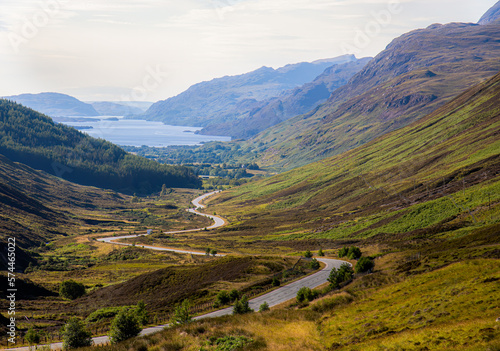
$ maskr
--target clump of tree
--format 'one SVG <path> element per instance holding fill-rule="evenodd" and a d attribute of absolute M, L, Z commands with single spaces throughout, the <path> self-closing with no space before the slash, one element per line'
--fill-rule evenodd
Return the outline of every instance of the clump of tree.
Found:
<path fill-rule="evenodd" d="M 339 258 L 347 257 L 347 258 L 351 259 L 355 259 L 355 260 L 359 259 L 362 255 L 362 254 L 361 250 L 357 247 L 352 246 L 352 247 L 349 248 L 345 247 L 339 249 L 338 254 Z"/>
<path fill-rule="evenodd" d="M 297 302 L 301 303 L 304 302 L 308 302 L 312 301 L 317 297 L 317 293 L 310 288 L 306 287 L 302 287 L 297 293 L 296 298 Z"/>
<path fill-rule="evenodd" d="M 189 301 L 188 300 L 184 300 L 180 305 L 177 305 L 172 316 L 169 322 L 173 325 L 181 325 L 189 323 L 192 321 L 192 316 L 190 312 L 190 308 L 191 306 Z"/>
<path fill-rule="evenodd" d="M 316 270 L 320 268 L 320 264 L 318 260 L 313 258 L 311 262 L 309 263 L 309 267 L 314 270 Z"/>
<path fill-rule="evenodd" d="M 59 293 L 61 297 L 72 300 L 76 299 L 84 295 L 85 293 L 85 287 L 84 285 L 73 280 L 66 280 L 68 281 L 64 281 L 60 284 Z"/>
<path fill-rule="evenodd" d="M 113 321 L 111 327 L 109 337 L 112 343 L 117 343 L 131 338 L 136 336 L 140 333 L 142 329 L 138 318 L 134 310 L 123 308 L 116 316 Z"/>
<path fill-rule="evenodd" d="M 375 264 L 373 260 L 367 257 L 361 257 L 358 261 L 355 266 L 355 272 L 358 273 L 368 272 L 372 270 L 374 268 Z"/>
<path fill-rule="evenodd" d="M 328 280 L 333 288 L 340 288 L 341 284 L 348 282 L 353 279 L 354 272 L 352 268 L 349 264 L 346 263 L 341 265 L 340 269 L 333 268 L 330 273 L 329 276 Z"/>
<path fill-rule="evenodd" d="M 214 307 L 217 308 L 226 305 L 235 301 L 239 299 L 240 295 L 240 293 L 235 288 L 228 293 L 227 291 L 223 290 L 219 292 L 216 296 L 216 300 L 214 303 Z"/>
<path fill-rule="evenodd" d="M 121 191 L 131 194 L 135 192 L 142 194 L 160 193 L 164 184 L 169 187 L 201 187 L 202 183 L 190 168 L 179 166 L 169 166 L 135 155 L 128 153 L 121 148 L 105 140 L 93 138 L 71 127 L 53 122 L 51 118 L 23 106 L 0 98 L 0 153 L 12 160 L 26 164 L 34 168 L 39 169 L 76 183 Z"/>
<path fill-rule="evenodd" d="M 63 329 L 63 349 L 67 350 L 75 348 L 91 346 L 93 342 L 92 339 L 91 334 L 86 328 L 84 324 L 81 320 L 76 317 L 71 317 L 65 325 Z"/>
<path fill-rule="evenodd" d="M 249 304 L 248 299 L 245 294 L 241 299 L 237 300 L 236 301 L 233 308 L 233 313 L 234 315 L 241 314 L 246 314 L 254 311 L 249 307 Z"/>

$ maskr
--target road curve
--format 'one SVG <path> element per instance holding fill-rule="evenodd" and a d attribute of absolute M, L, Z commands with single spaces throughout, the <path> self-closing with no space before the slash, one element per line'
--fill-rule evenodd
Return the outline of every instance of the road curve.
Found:
<path fill-rule="evenodd" d="M 253 299 L 249 300 L 249 307 L 256 312 L 265 301 L 271 307 L 275 306 L 295 298 L 300 288 L 305 287 L 313 289 L 327 282 L 330 273 L 333 268 L 338 268 L 347 262 L 339 260 L 322 258 L 317 258 L 317 260 L 322 262 L 326 265 L 322 270 L 314 274 L 308 276 Z M 188 210 L 196 214 L 206 216 L 215 220 L 215 224 L 207 229 L 217 228 L 226 224 L 222 218 L 197 212 L 197 208 L 205 208 L 200 202 L 207 197 L 218 192 L 213 192 L 200 196 L 192 201 L 196 208 Z M 232 314 L 234 307 L 230 307 L 196 317 L 195 320 L 224 316 Z M 98 241 L 113 244 L 124 245 L 129 246 L 134 244 L 115 242 L 116 240 L 132 238 L 142 236 L 146 236 L 147 234 L 131 235 L 116 237 L 111 237 L 98 239 Z M 206 254 L 204 253 L 145 245 L 141 245 L 145 248 L 160 251 L 170 251 L 183 253 L 200 254 Z M 140 336 L 153 334 L 159 332 L 170 325 L 167 324 L 142 329 Z M 106 344 L 110 342 L 108 336 L 101 336 L 92 338 L 94 345 Z M 62 342 L 50 344 L 51 350 L 58 350 L 62 349 Z M 29 347 L 14 348 L 6 349 L 6 351 L 30 351 Z M 191 230 L 170 232 L 166 233 L 182 233 L 202 230 L 205 228 Z M 216 218 L 221 220 L 218 223 Z"/>
<path fill-rule="evenodd" d="M 192 203 L 195 207 L 187 210 L 188 212 L 213 219 L 214 224 L 208 227 L 186 230 L 173 231 L 165 232 L 165 234 L 176 234 L 200 231 L 206 229 L 215 229 L 223 226 L 227 223 L 224 219 L 218 216 L 206 214 L 198 211 L 198 210 L 206 207 L 200 203 L 205 199 L 219 192 L 220 191 L 215 191 L 200 196 L 193 200 Z M 119 242 L 119 240 L 135 238 L 149 235 L 147 234 L 138 234 L 134 235 L 130 235 L 100 238 L 96 241 L 125 246 L 132 246 L 135 244 Z M 135 245 L 138 247 L 160 251 L 165 251 L 197 255 L 205 255 L 205 252 L 178 249 L 145 245 Z M 217 254 L 217 256 L 222 257 L 222 254 Z"/>

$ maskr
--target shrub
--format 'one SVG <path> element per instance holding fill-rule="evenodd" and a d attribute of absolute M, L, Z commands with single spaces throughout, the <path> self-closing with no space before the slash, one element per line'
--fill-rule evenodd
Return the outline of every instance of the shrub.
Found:
<path fill-rule="evenodd" d="M 240 300 L 236 300 L 236 301 L 233 308 L 233 313 L 234 315 L 239 314 L 244 314 L 249 313 L 254 311 L 249 307 L 249 304 L 248 299 L 245 294 Z"/>
<path fill-rule="evenodd" d="M 73 317 L 64 325 L 63 336 L 63 349 L 67 350 L 68 349 L 83 347 L 87 347 L 92 345 L 92 340 L 90 332 L 86 330 L 85 325 L 77 317 Z"/>
<path fill-rule="evenodd" d="M 140 324 L 144 326 L 145 325 L 148 323 L 149 319 L 149 315 L 146 309 L 146 306 L 143 300 L 142 300 L 140 301 L 139 301 L 134 311 L 137 317 Z"/>
<path fill-rule="evenodd" d="M 304 255 L 305 258 L 312 258 L 313 256 L 313 255 L 310 250 L 307 250 Z"/>
<path fill-rule="evenodd" d="M 281 284 L 280 280 L 276 277 L 274 277 L 272 281 L 272 285 L 273 287 L 277 287 L 281 285 Z"/>
<path fill-rule="evenodd" d="M 334 288 L 339 288 L 342 283 L 350 281 L 352 278 L 354 273 L 352 267 L 348 264 L 342 264 L 340 268 L 339 269 L 333 268 L 331 272 L 330 273 L 328 280 Z"/>
<path fill-rule="evenodd" d="M 355 272 L 358 273 L 371 271 L 374 268 L 375 264 L 373 260 L 367 257 L 361 257 L 358 261 L 355 267 Z"/>
<path fill-rule="evenodd" d="M 341 258 L 346 257 L 349 250 L 347 247 L 344 247 L 338 250 L 338 254 L 339 258 Z"/>
<path fill-rule="evenodd" d="M 190 313 L 190 304 L 188 300 L 184 300 L 182 303 L 175 308 L 173 316 L 171 318 L 170 322 L 174 325 L 180 325 L 190 323 L 192 320 L 192 316 Z"/>
<path fill-rule="evenodd" d="M 318 252 L 318 256 L 322 257 L 326 256 L 325 255 L 322 249 L 321 248 Z"/>
<path fill-rule="evenodd" d="M 231 300 L 231 298 L 227 291 L 223 290 L 219 292 L 216 297 L 216 303 L 218 306 L 222 306 L 228 304 Z"/>
<path fill-rule="evenodd" d="M 30 327 L 25 336 L 25 340 L 29 343 L 30 346 L 39 344 L 41 339 L 40 336 L 39 332 Z"/>
<path fill-rule="evenodd" d="M 361 257 L 362 255 L 361 250 L 357 247 L 352 247 L 348 249 L 347 257 L 350 259 L 357 259 Z"/>
<path fill-rule="evenodd" d="M 233 289 L 229 294 L 229 298 L 231 302 L 233 302 L 237 300 L 238 298 L 239 300 L 240 295 L 238 291 L 239 290 Z"/>
<path fill-rule="evenodd" d="M 259 310 L 259 312 L 263 312 L 271 310 L 270 309 L 269 304 L 266 302 L 264 302 L 264 303 L 260 305 Z"/>
<path fill-rule="evenodd" d="M 212 257 L 213 255 L 215 257 L 217 254 L 217 250 L 213 249 L 214 250 L 211 250 Z"/>
<path fill-rule="evenodd" d="M 109 337 L 112 343 L 117 343 L 129 339 L 138 335 L 142 330 L 139 322 L 137 316 L 135 316 L 134 311 L 130 310 L 122 309 L 114 319 L 112 323 L 110 332 Z"/>
<path fill-rule="evenodd" d="M 311 269 L 312 269 L 316 270 L 320 268 L 320 264 L 318 260 L 313 258 L 309 265 Z"/>
<path fill-rule="evenodd" d="M 306 301 L 313 301 L 317 296 L 315 295 L 317 295 L 314 291 L 307 287 L 302 287 L 297 293 L 297 294 L 296 298 L 299 303 Z"/>
<path fill-rule="evenodd" d="M 83 284 L 76 282 L 73 280 L 69 280 L 62 282 L 59 289 L 59 293 L 61 297 L 66 298 L 72 300 L 76 299 L 84 295 L 85 293 L 85 288 Z"/>

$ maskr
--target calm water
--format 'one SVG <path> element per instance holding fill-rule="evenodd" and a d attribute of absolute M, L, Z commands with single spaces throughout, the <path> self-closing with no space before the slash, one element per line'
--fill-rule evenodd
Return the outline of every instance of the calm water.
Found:
<path fill-rule="evenodd" d="M 193 133 L 203 128 L 192 127 L 174 126 L 166 125 L 160 122 L 156 122 L 141 120 L 133 120 L 118 118 L 118 120 L 110 120 L 107 118 L 112 118 L 116 119 L 118 117 L 105 117 L 101 116 L 96 118 L 85 118 L 84 122 L 80 121 L 76 122 L 63 122 L 64 124 L 76 127 L 94 127 L 91 129 L 81 129 L 81 131 L 97 138 L 101 138 L 119 145 L 138 146 L 163 147 L 171 145 L 198 145 L 203 142 L 214 141 L 231 141 L 230 137 L 199 135 Z"/>

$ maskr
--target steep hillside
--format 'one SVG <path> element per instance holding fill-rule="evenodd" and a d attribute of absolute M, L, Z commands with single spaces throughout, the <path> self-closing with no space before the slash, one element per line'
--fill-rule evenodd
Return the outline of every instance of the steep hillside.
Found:
<path fill-rule="evenodd" d="M 99 116 L 100 114 L 95 110 L 93 106 L 68 95 L 56 93 L 41 93 L 39 94 L 24 94 L 6 97 L 4 98 L 31 108 L 34 110 L 52 117 L 69 117 L 92 116 Z"/>
<path fill-rule="evenodd" d="M 424 118 L 406 127 L 379 138 L 363 146 L 337 156 L 223 193 L 218 200 L 217 212 L 227 216 L 234 225 L 221 230 L 237 232 L 238 237 L 248 237 L 239 243 L 244 247 L 249 240 L 255 245 L 261 240 L 263 246 L 269 240 L 294 247 L 296 239 L 308 239 L 313 242 L 322 239 L 356 239 L 376 237 L 387 243 L 398 235 L 405 240 L 413 235 L 445 238 L 462 236 L 478 228 L 487 228 L 500 220 L 500 115 L 500 75 L 471 89 Z M 226 240 L 229 233 L 222 234 Z"/>
<path fill-rule="evenodd" d="M 327 68 L 333 65 L 349 62 L 356 60 L 354 56 L 347 55 L 332 59 L 316 61 L 311 63 L 306 62 L 287 66 L 277 69 L 266 67 L 241 75 L 218 78 L 208 82 L 204 82 L 194 85 L 184 92 L 174 97 L 158 102 L 151 106 L 141 118 L 160 121 L 172 125 L 196 126 L 205 127 L 209 125 L 221 123 L 234 118 L 239 114 L 241 110 L 250 111 L 261 101 L 276 97 L 287 91 L 312 81 Z"/>
<path fill-rule="evenodd" d="M 483 25 L 485 25 L 498 20 L 500 19 L 500 1 L 499 1 L 482 16 L 478 23 L 478 24 Z"/>
<path fill-rule="evenodd" d="M 201 183 L 191 170 L 187 168 L 161 165 L 153 161 L 133 155 L 127 153 L 118 147 L 106 141 L 92 138 L 72 128 L 59 124 L 55 124 L 50 118 L 23 106 L 4 100 L 0 100 L 0 153 L 15 161 L 24 163 L 34 168 L 42 170 L 71 181 L 85 185 L 89 185 L 118 190 L 130 193 L 148 193 L 160 191 L 164 183 L 169 187 L 198 187 Z"/>
<path fill-rule="evenodd" d="M 81 224 L 84 217 L 76 214 L 84 211 L 91 211 L 97 208 L 120 208 L 123 204 L 124 198 L 116 193 L 108 192 L 95 188 L 84 187 L 59 179 L 44 172 L 35 170 L 25 165 L 13 162 L 0 154 L 0 235 L 5 238 L 14 235 L 17 244 L 21 247 L 37 246 L 42 243 L 63 235 L 67 235 L 73 232 L 73 228 Z M 19 265 L 23 259 L 19 252 Z"/>
<path fill-rule="evenodd" d="M 254 103 L 250 110 L 246 110 L 238 106 L 235 110 L 222 113 L 230 121 L 223 123 L 214 123 L 204 128 L 200 133 L 210 135 L 229 135 L 235 138 L 249 138 L 266 129 L 292 117 L 305 113 L 311 110 L 327 100 L 333 91 L 347 83 L 351 77 L 362 69 L 368 62 L 372 58 L 364 58 L 356 61 L 332 66 L 328 68 L 319 76 L 313 81 L 302 86 L 289 91 L 282 94 L 282 96 Z"/>
<path fill-rule="evenodd" d="M 311 113 L 293 118 L 263 132 L 245 145 L 258 151 L 261 156 L 261 164 L 282 169 L 288 169 L 343 152 L 365 143 L 383 134 L 406 125 L 434 110 L 468 88 L 496 74 L 500 69 L 500 25 L 495 23 L 483 26 L 471 24 L 454 23 L 446 25 L 433 25 L 425 29 L 415 30 L 396 39 L 381 53 L 369 63 L 344 86 L 336 90 L 325 104 Z"/>

